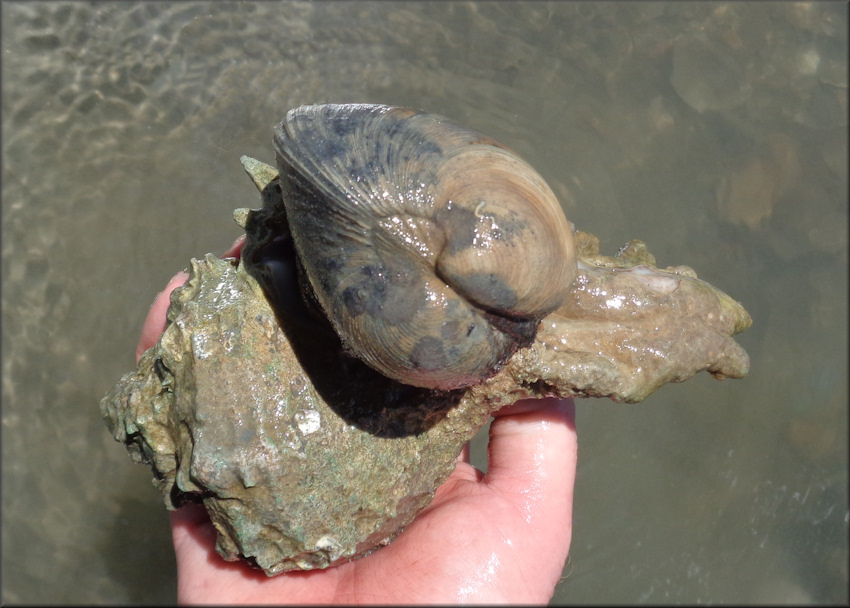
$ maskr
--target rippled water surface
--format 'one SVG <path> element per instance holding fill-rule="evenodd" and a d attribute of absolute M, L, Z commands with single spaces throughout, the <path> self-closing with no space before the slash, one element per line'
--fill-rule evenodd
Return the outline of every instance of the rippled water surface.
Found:
<path fill-rule="evenodd" d="M 572 551 L 555 603 L 706 602 L 848 602 L 847 417 L 847 3 L 364 3 L 123 3 L 3 2 L 2 7 L 2 400 L 3 602 L 167 603 L 175 598 L 175 573 L 166 513 L 145 467 L 133 464 L 99 419 L 98 400 L 134 363 L 134 349 L 148 305 L 173 273 L 208 251 L 221 253 L 239 233 L 230 211 L 258 200 L 238 161 L 241 153 L 271 161 L 271 128 L 289 108 L 305 103 L 360 101 L 408 105 L 447 115 L 509 144 L 545 175 L 574 224 L 598 235 L 607 254 L 634 237 L 646 241 L 661 265 L 686 264 L 746 305 L 755 323 L 740 339 L 753 360 L 746 380 L 719 382 L 703 374 L 683 384 L 664 387 L 639 406 L 580 400 L 577 415 L 581 447 Z"/>

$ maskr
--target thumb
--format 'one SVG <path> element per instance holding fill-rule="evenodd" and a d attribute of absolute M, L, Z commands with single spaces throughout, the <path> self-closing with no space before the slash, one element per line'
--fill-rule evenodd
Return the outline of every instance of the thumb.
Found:
<path fill-rule="evenodd" d="M 531 534 L 537 538 L 538 555 L 547 555 L 558 568 L 557 577 L 566 558 L 571 538 L 573 491 L 575 482 L 577 459 L 577 436 L 574 422 L 575 406 L 572 399 L 545 398 L 536 400 L 524 400 L 500 410 L 494 416 L 490 431 L 488 471 L 484 478 L 485 483 L 514 505 L 530 528 Z"/>

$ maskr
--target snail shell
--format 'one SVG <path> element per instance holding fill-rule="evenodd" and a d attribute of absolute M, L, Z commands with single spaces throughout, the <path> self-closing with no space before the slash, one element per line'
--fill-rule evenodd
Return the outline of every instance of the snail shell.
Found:
<path fill-rule="evenodd" d="M 346 347 L 373 368 L 398 381 L 420 387 L 452 389 L 477 383 L 496 372 L 516 349 L 532 342 L 540 319 L 563 303 L 577 271 L 571 229 L 552 191 L 539 174 L 507 148 L 481 134 L 439 116 L 390 106 L 354 104 L 305 106 L 290 111 L 273 133 L 283 202 L 294 246 L 313 295 Z"/>

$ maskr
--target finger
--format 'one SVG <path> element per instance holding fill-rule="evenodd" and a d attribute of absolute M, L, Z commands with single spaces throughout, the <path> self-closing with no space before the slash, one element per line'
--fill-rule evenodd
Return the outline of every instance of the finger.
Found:
<path fill-rule="evenodd" d="M 136 351 L 136 360 L 137 363 L 143 352 L 154 345 L 165 328 L 166 322 L 166 315 L 170 302 L 170 295 L 173 290 L 184 283 L 188 278 L 188 272 L 182 271 L 173 276 L 164 290 L 158 294 L 148 313 L 144 323 L 140 338 Z"/>
<path fill-rule="evenodd" d="M 489 458 L 488 471 L 483 481 L 517 509 L 543 542 L 550 543 L 552 551 L 562 551 L 565 560 L 570 538 L 573 491 L 576 471 L 577 443 L 574 421 L 574 404 L 572 399 L 546 399 L 519 402 L 496 413 L 490 429 Z"/>
<path fill-rule="evenodd" d="M 221 257 L 222 259 L 231 257 L 236 258 L 240 258 L 242 249 L 245 243 L 246 237 L 245 233 L 235 240 L 233 244 L 223 253 Z"/>

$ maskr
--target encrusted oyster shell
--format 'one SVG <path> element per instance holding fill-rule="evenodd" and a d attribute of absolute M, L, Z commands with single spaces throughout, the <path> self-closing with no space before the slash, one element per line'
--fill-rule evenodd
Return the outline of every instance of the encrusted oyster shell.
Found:
<path fill-rule="evenodd" d="M 496 376 L 477 386 L 448 393 L 405 386 L 387 379 L 342 352 L 337 341 L 308 327 L 291 326 L 275 316 L 257 282 L 238 262 L 209 256 L 191 262 L 190 279 L 172 294 L 167 327 L 157 344 L 142 356 L 137 371 L 126 375 L 101 402 L 102 413 L 117 441 L 124 443 L 135 461 L 149 464 L 168 508 L 202 500 L 218 532 L 217 551 L 227 560 L 245 559 L 271 576 L 285 571 L 324 568 L 368 553 L 392 540 L 430 501 L 435 490 L 453 470 L 459 451 L 495 410 L 520 398 L 550 395 L 609 397 L 617 401 L 640 401 L 664 383 L 683 380 L 704 369 L 719 378 L 746 376 L 750 359 L 730 336 L 749 327 L 751 318 L 739 304 L 683 267 L 658 270 L 643 244 L 634 240 L 615 257 L 601 256 L 594 236 L 578 231 L 579 275 L 567 304 L 541 322 L 535 343 L 517 352 Z"/>

